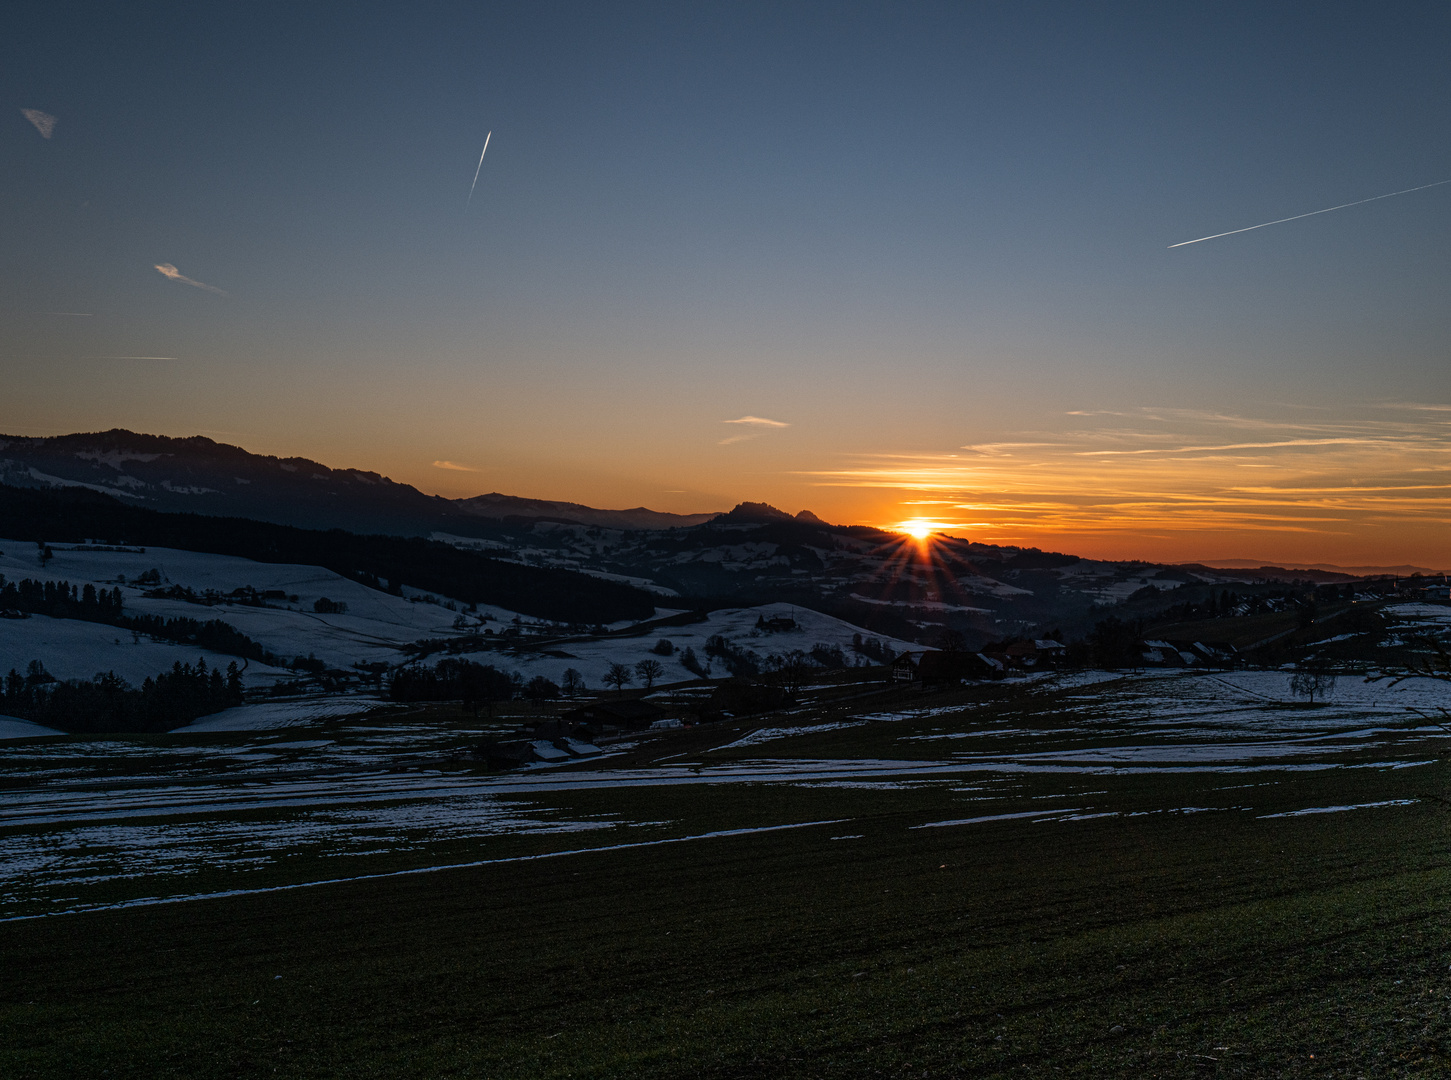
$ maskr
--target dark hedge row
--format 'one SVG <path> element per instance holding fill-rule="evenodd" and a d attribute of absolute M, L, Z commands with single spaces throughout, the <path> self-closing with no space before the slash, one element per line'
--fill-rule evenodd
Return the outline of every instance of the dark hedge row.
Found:
<path fill-rule="evenodd" d="M 0 611 L 6 610 L 103 623 L 159 639 L 198 646 L 213 651 L 279 666 L 288 666 L 287 662 L 224 621 L 213 619 L 204 622 L 186 617 L 165 618 L 154 615 L 126 616 L 123 612 L 123 596 L 118 588 L 98 591 L 89 583 L 80 590 L 66 581 L 32 580 L 9 582 L 0 574 Z"/>
<path fill-rule="evenodd" d="M 404 667 L 395 672 L 389 682 L 389 697 L 398 702 L 444 701 L 459 700 L 467 707 L 513 699 L 523 688 L 521 676 L 467 660 L 448 658 L 440 661 L 431 668 L 422 666 Z"/>
<path fill-rule="evenodd" d="M 209 669 L 202 658 L 194 666 L 177 662 L 170 671 L 146 678 L 140 688 L 134 688 L 111 671 L 90 680 L 59 681 L 50 676 L 38 661 L 32 661 L 25 676 L 12 669 L 0 687 L 0 712 L 64 731 L 77 733 L 166 731 L 243 702 L 241 675 L 235 663 L 229 665 L 225 674 L 218 668 Z"/>

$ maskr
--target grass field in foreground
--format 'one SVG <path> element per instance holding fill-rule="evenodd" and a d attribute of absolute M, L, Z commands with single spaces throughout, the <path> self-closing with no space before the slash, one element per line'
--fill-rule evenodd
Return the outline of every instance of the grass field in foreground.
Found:
<path fill-rule="evenodd" d="M 844 840 L 831 825 L 137 909 L 67 915 L 0 926 L 0 1075 L 8 1077 L 430 1077 L 1443 1076 L 1451 1072 L 1451 877 L 1445 812 L 1427 803 L 1273 819 L 1232 812 L 908 829 L 897 818 L 856 818 Z M 1360 773 L 1356 799 L 1408 797 L 1442 786 L 1441 766 Z M 1303 806 L 1335 801 L 1345 772 L 1298 779 Z M 840 790 L 841 807 L 858 806 L 858 792 Z M 811 810 L 833 809 L 818 791 Z"/>

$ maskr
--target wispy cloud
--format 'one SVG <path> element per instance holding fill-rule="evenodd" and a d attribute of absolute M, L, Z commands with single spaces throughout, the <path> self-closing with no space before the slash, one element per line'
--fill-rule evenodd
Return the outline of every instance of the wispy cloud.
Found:
<path fill-rule="evenodd" d="M 224 296 L 228 295 L 224 290 L 198 281 L 181 274 L 175 266 L 169 263 L 155 265 L 156 270 L 169 279 Z"/>
<path fill-rule="evenodd" d="M 476 472 L 481 471 L 477 468 L 446 460 L 436 460 L 431 464 L 436 468 L 453 471 L 472 472 Z"/>
<path fill-rule="evenodd" d="M 736 419 L 723 421 L 728 424 L 744 426 L 746 430 L 741 433 L 720 440 L 719 445 L 728 445 L 756 438 L 773 430 L 789 427 L 790 423 L 751 415 L 747 415 Z"/>
<path fill-rule="evenodd" d="M 21 112 L 29 122 L 33 124 L 42 136 L 48 140 L 52 138 L 54 129 L 58 121 L 57 117 L 35 109 L 21 108 Z"/>
<path fill-rule="evenodd" d="M 820 485 L 868 488 L 894 492 L 904 504 L 918 499 L 947 504 L 979 525 L 973 530 L 981 539 L 1012 543 L 1059 544 L 1086 537 L 1117 538 L 1116 544 L 1177 537 L 1185 544 L 1228 533 L 1311 533 L 1369 545 L 1418 536 L 1416 543 L 1432 543 L 1451 513 L 1451 421 L 1440 404 L 1386 403 L 1335 413 L 1282 409 L 1280 418 L 1173 409 L 1073 415 L 1076 430 L 1024 433 L 1009 440 L 963 446 L 956 453 L 860 456 L 837 469 L 804 474 Z"/>

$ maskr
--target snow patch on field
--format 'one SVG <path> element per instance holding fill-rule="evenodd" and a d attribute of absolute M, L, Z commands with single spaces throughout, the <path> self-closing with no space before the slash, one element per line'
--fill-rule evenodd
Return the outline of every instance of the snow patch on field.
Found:
<path fill-rule="evenodd" d="M 0 740 L 12 740 L 45 737 L 64 734 L 65 733 L 21 719 L 5 715 L 0 715 Z"/>
<path fill-rule="evenodd" d="M 381 700 L 376 697 L 340 697 L 334 696 L 297 701 L 264 702 L 239 706 L 201 718 L 189 725 L 175 730 L 179 733 L 264 730 L 307 725 L 331 718 L 361 714 L 381 705 Z"/>
<path fill-rule="evenodd" d="M 849 722 L 836 722 L 809 726 L 764 728 L 751 732 L 745 736 L 730 743 L 712 749 L 717 751 L 755 745 L 787 737 L 812 734 L 860 726 L 867 721 L 853 721 Z"/>
<path fill-rule="evenodd" d="M 503 653 L 489 651 L 465 654 L 469 659 L 518 672 L 527 680 L 541 674 L 557 683 L 569 667 L 581 672 L 590 687 L 599 687 L 612 662 L 632 667 L 641 660 L 657 660 L 666 671 L 659 681 L 667 684 L 697 677 L 681 665 L 681 653 L 689 646 L 701 664 L 711 664 L 711 675 L 718 678 L 727 674 L 722 665 L 705 654 L 705 642 L 716 634 L 763 657 L 795 650 L 809 651 L 816 644 L 840 647 L 850 663 L 853 658 L 852 644 L 854 635 L 875 636 L 861 628 L 828 615 L 783 603 L 747 608 L 722 609 L 712 612 L 704 621 L 679 626 L 659 627 L 643 635 L 563 642 L 546 650 Z M 798 627 L 791 631 L 764 633 L 756 629 L 756 621 L 760 618 L 792 617 Z M 878 639 L 897 652 L 919 650 L 921 646 L 889 637 Z M 673 655 L 663 656 L 651 652 L 661 638 L 669 640 L 675 648 Z"/>
<path fill-rule="evenodd" d="M 1264 815 L 1259 815 L 1262 819 L 1294 817 L 1317 814 L 1344 812 L 1362 809 L 1412 805 L 1421 800 L 1415 799 L 1394 799 L 1367 803 L 1316 807 L 1287 812 Z"/>

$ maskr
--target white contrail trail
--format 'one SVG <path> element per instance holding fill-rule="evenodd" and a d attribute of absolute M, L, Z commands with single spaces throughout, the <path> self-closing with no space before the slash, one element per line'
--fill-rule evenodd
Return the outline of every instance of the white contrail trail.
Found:
<path fill-rule="evenodd" d="M 1355 201 L 1307 213 L 1267 222 L 1256 225 L 1169 245 L 1171 249 L 1266 227 L 1272 225 L 1318 215 L 1336 210 L 1439 186 L 1451 183 L 1450 179 Z"/>
<path fill-rule="evenodd" d="M 466 205 L 466 211 L 471 201 L 472 195 L 476 186 L 478 178 L 491 134 L 491 129 L 486 135 L 486 139 L 483 148 L 470 191 Z"/>

